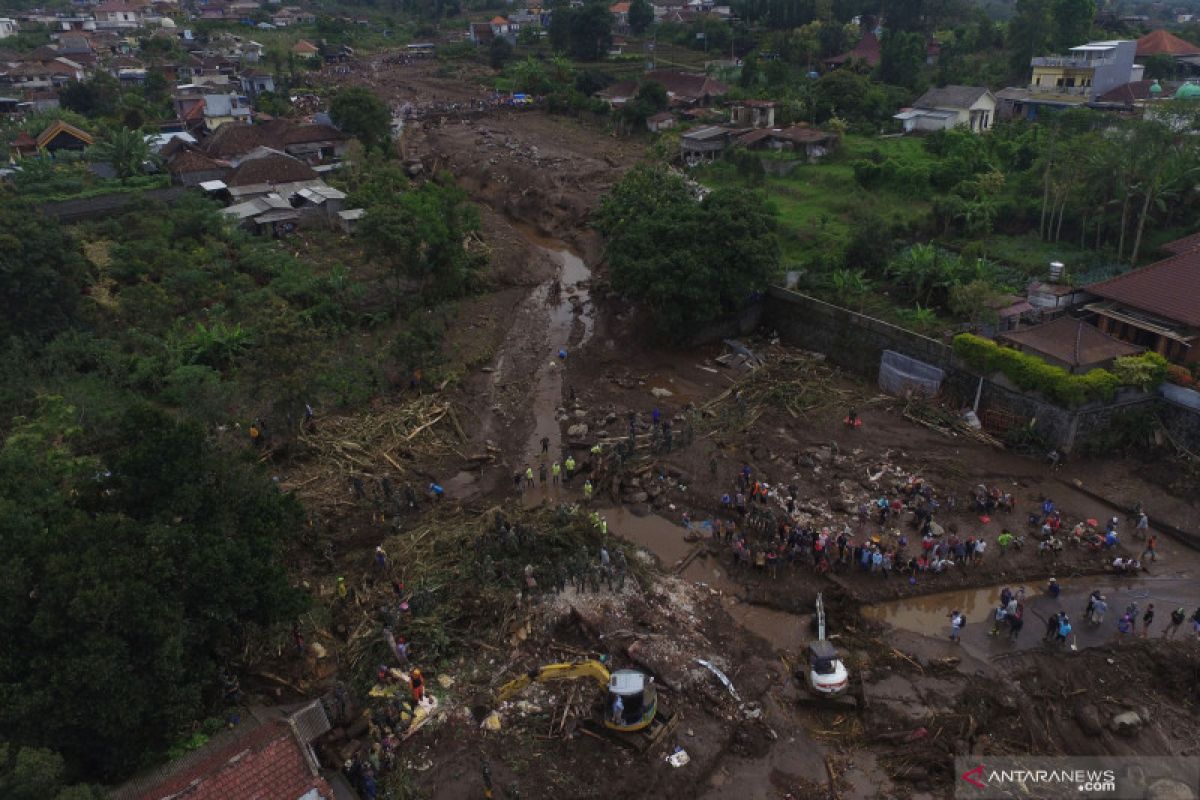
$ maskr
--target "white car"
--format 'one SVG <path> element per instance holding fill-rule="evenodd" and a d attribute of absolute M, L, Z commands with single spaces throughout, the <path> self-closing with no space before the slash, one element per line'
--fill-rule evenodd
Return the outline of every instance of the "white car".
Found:
<path fill-rule="evenodd" d="M 848 672 L 835 648 L 828 640 L 820 639 L 809 643 L 809 684 L 813 691 L 826 696 L 840 695 L 846 691 L 849 685 Z"/>

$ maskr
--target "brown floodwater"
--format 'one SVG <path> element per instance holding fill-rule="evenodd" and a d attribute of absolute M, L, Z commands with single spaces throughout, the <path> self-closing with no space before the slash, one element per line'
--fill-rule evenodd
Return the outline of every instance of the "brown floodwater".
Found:
<path fill-rule="evenodd" d="M 701 584 L 718 593 L 723 607 L 739 625 L 763 638 L 779 651 L 798 651 L 807 634 L 807 617 L 752 604 L 741 602 L 742 587 L 728 572 L 728 564 L 711 557 L 692 559 L 682 572 L 681 577 L 694 583 Z M 608 522 L 610 532 L 638 545 L 655 555 L 665 568 L 672 569 L 682 562 L 700 545 L 684 540 L 684 528 L 654 514 L 639 516 L 622 507 L 597 509 Z"/>

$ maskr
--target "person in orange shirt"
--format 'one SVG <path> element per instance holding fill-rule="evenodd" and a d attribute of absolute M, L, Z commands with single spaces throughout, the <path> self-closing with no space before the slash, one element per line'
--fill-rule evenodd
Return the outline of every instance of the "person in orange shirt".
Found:
<path fill-rule="evenodd" d="M 418 704 L 422 701 L 424 694 L 424 683 L 422 675 L 419 669 L 414 669 L 411 673 L 410 677 L 412 696 L 414 704 Z"/>

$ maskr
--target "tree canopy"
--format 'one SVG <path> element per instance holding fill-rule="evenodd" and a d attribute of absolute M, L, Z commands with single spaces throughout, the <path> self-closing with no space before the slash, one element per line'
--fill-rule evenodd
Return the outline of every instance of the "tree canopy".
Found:
<path fill-rule="evenodd" d="M 612 34 L 613 16 L 609 11 L 606 3 L 593 1 L 579 7 L 560 6 L 554 10 L 549 31 L 550 40 L 556 49 L 567 52 L 571 57 L 579 61 L 600 61 L 605 57 L 612 45 Z"/>
<path fill-rule="evenodd" d="M 466 194 L 447 177 L 444 181 L 427 181 L 416 188 L 369 206 L 359 229 L 369 255 L 390 268 L 397 303 L 404 292 L 405 281 L 415 282 L 422 291 L 430 290 L 443 297 L 457 296 L 466 290 L 469 278 L 479 265 L 478 259 L 464 248 L 464 239 L 479 228 L 478 213 L 468 202 Z"/>
<path fill-rule="evenodd" d="M 366 87 L 356 86 L 341 90 L 334 98 L 330 107 L 330 116 L 337 126 L 359 139 L 368 151 L 386 150 L 390 142 L 391 132 L 391 115 L 387 107 L 377 95 Z"/>
<path fill-rule="evenodd" d="M 291 498 L 280 494 L 252 466 L 214 448 L 196 423 L 178 421 L 148 406 L 131 405 L 113 430 L 93 432 L 112 446 L 92 453 L 80 447 L 79 412 L 56 398 L 46 397 L 34 417 L 16 421 L 0 452 L 0 630 L 9 646 L 0 657 L 0 731 L 24 743 L 58 750 L 73 770 L 112 779 L 138 768 L 146 754 L 159 752 L 198 716 L 215 689 L 217 659 L 237 645 L 248 624 L 269 624 L 301 609 L 301 596 L 289 586 L 276 556 L 283 537 L 300 523 L 299 508 Z"/>
<path fill-rule="evenodd" d="M 645 32 L 654 21 L 654 16 L 653 7 L 648 0 L 632 0 L 627 16 L 630 29 L 632 32 L 639 35 Z"/>
<path fill-rule="evenodd" d="M 776 238 L 774 213 L 761 195 L 741 188 L 716 190 L 697 202 L 681 177 L 661 167 L 642 166 L 630 171 L 604 200 L 595 222 L 606 238 L 606 253 L 615 289 L 643 304 L 652 313 L 659 332 L 669 339 L 682 340 L 693 334 L 698 326 L 742 309 L 754 293 L 763 290 L 779 268 L 780 256 Z"/>
<path fill-rule="evenodd" d="M 0 202 L 0 338 L 47 335 L 65 325 L 74 317 L 87 276 L 87 267 L 76 239 L 51 220 L 44 219 L 28 208 L 14 202 Z"/>

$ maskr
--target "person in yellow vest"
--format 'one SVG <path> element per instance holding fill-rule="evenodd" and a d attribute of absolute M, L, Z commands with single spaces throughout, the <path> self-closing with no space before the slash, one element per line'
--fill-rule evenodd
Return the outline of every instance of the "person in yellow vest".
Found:
<path fill-rule="evenodd" d="M 528 489 L 534 486 L 534 474 L 531 466 L 527 466 L 524 474 L 525 480 L 525 485 Z"/>
<path fill-rule="evenodd" d="M 551 467 L 552 484 L 556 486 L 559 484 L 562 467 L 557 461 L 555 461 Z"/>
<path fill-rule="evenodd" d="M 566 485 L 570 485 L 572 481 L 576 466 L 576 463 L 572 455 L 568 455 L 564 463 L 566 472 L 565 481 Z"/>
<path fill-rule="evenodd" d="M 584 502 L 590 503 L 593 492 L 593 485 L 590 480 L 585 480 L 583 487 Z"/>

